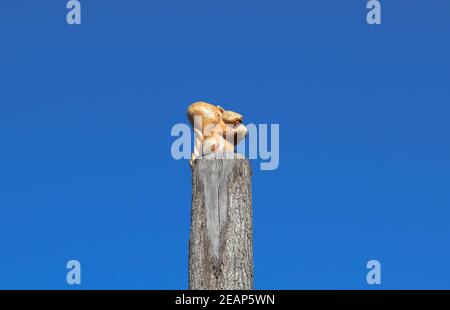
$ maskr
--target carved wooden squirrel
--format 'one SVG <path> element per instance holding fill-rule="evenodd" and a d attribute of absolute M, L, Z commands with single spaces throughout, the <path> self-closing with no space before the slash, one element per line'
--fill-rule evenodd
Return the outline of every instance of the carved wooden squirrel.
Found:
<path fill-rule="evenodd" d="M 195 102 L 188 107 L 188 118 L 194 129 L 195 138 L 194 151 L 192 154 L 190 163 L 192 167 L 193 160 L 202 156 L 207 156 L 214 153 L 234 152 L 236 145 L 245 138 L 247 134 L 247 130 L 246 126 L 242 124 L 244 118 L 241 114 L 231 111 L 224 110 L 222 107 L 213 105 L 205 102 Z"/>

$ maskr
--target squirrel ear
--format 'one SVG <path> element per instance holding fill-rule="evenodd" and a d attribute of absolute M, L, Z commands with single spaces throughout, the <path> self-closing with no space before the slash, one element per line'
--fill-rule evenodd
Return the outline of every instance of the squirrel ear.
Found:
<path fill-rule="evenodd" d="M 218 105 L 217 104 L 217 108 L 222 112 L 220 113 L 224 113 L 225 110 L 221 107 Z"/>

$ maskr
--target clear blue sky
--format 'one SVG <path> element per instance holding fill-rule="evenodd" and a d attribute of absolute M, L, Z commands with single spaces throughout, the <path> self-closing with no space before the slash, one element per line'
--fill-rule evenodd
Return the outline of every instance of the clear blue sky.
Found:
<path fill-rule="evenodd" d="M 254 226 L 255 288 L 260 289 L 375 289 L 366 283 L 366 261 L 377 258 L 382 264 L 382 285 L 384 289 L 450 288 L 450 1 L 382 0 L 382 26 L 370 26 L 365 22 L 366 1 L 233 0 L 221 1 L 178 0 L 82 1 L 82 26 L 67 26 L 65 0 L 16 0 L 0 2 L 0 288 L 74 289 L 65 283 L 67 260 L 78 259 L 82 266 L 82 287 L 86 289 L 187 289 L 187 259 L 190 215 L 191 177 L 188 161 L 175 161 L 170 155 L 172 125 L 186 121 L 185 108 L 192 102 L 203 99 L 243 113 L 249 123 L 280 123 L 280 169 L 260 172 L 258 160 L 254 161 L 253 192 Z"/>

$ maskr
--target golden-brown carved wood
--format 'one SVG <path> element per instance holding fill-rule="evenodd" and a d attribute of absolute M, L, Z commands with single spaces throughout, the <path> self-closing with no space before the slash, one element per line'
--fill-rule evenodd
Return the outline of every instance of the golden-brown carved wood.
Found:
<path fill-rule="evenodd" d="M 221 107 L 204 102 L 195 102 L 188 107 L 188 118 L 194 129 L 195 139 L 194 151 L 191 157 L 191 166 L 194 159 L 216 153 L 233 153 L 236 145 L 245 138 L 247 134 L 247 130 L 246 126 L 242 124 L 243 120 L 243 116 L 237 112 L 225 110 Z"/>

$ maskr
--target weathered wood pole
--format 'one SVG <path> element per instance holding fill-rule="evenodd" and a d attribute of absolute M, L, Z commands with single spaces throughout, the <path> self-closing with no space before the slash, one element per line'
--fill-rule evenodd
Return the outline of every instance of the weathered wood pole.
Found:
<path fill-rule="evenodd" d="M 251 167 L 248 159 L 199 159 L 194 162 L 192 169 L 192 202 L 189 253 L 189 289 L 197 290 L 201 289 L 218 290 L 238 290 L 253 289 L 253 256 L 252 223 Z"/>

